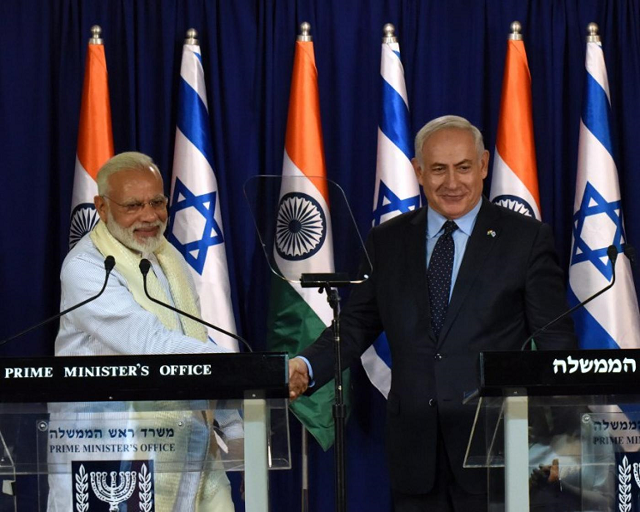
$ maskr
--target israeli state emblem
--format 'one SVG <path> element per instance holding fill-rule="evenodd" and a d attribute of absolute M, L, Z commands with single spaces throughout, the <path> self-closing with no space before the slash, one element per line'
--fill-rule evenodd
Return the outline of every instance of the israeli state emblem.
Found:
<path fill-rule="evenodd" d="M 298 261 L 311 257 L 319 251 L 325 241 L 327 230 L 327 220 L 322 207 L 316 199 L 309 195 L 297 192 L 292 192 L 284 195 L 280 201 L 277 214 L 275 233 L 275 247 L 279 256 L 285 260 Z"/>
<path fill-rule="evenodd" d="M 130 512 L 154 512 L 153 461 L 149 460 L 142 461 L 72 461 L 73 510 L 79 512 L 117 512 L 121 510 L 126 510 Z"/>
<path fill-rule="evenodd" d="M 81 203 L 75 207 L 71 215 L 71 220 L 69 242 L 70 248 L 73 248 L 81 238 L 92 230 L 98 222 L 99 217 L 93 203 Z"/>

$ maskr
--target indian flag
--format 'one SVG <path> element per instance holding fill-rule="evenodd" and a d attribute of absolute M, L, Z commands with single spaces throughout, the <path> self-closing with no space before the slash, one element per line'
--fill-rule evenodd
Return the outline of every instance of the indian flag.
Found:
<path fill-rule="evenodd" d="M 520 30 L 520 22 L 512 22 L 512 32 L 507 43 L 507 49 L 500 112 L 491 186 L 490 199 L 495 203 L 539 220 L 541 216 L 533 126 L 532 111 L 531 80 L 526 53 Z"/>
<path fill-rule="evenodd" d="M 72 199 L 70 235 L 70 247 L 74 246 L 85 234 L 92 230 L 99 219 L 93 203 L 94 197 L 97 193 L 96 177 L 100 168 L 114 153 L 106 60 L 103 42 L 100 36 L 101 30 L 99 26 L 92 26 L 92 37 L 89 41 L 86 59 L 82 97 Z"/>
<path fill-rule="evenodd" d="M 309 35 L 301 35 L 296 42 L 283 165 L 274 250 L 274 260 L 281 275 L 298 280 L 303 273 L 334 272 L 333 244 L 321 126 L 318 86 L 313 43 Z M 271 350 L 284 351 L 293 356 L 314 341 L 332 320 L 332 312 L 324 295 L 312 288 L 302 288 L 298 283 L 273 277 L 268 319 L 268 345 Z M 326 451 L 334 440 L 334 428 L 331 406 L 334 395 L 333 383 L 329 383 L 311 397 L 304 396 L 292 403 L 290 408 Z M 343 383 L 348 388 L 348 380 Z"/>

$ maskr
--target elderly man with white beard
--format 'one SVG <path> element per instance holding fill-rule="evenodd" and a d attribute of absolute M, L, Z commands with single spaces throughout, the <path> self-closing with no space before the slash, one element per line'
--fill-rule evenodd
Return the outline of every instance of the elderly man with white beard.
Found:
<path fill-rule="evenodd" d="M 97 176 L 98 194 L 93 200 L 101 222 L 70 251 L 63 263 L 61 273 L 61 310 L 79 302 L 99 291 L 104 280 L 104 258 L 111 254 L 115 259 L 116 265 L 103 296 L 99 299 L 63 317 L 55 345 L 56 356 L 78 355 L 154 354 L 171 353 L 208 353 L 225 351 L 207 340 L 206 327 L 150 301 L 144 292 L 139 265 L 142 258 L 147 258 L 153 266 L 148 276 L 149 291 L 152 296 L 199 317 L 199 301 L 185 260 L 164 236 L 168 215 L 161 174 L 150 157 L 137 152 L 126 152 L 115 156 L 102 166 Z"/>
<path fill-rule="evenodd" d="M 98 194 L 93 200 L 101 220 L 92 231 L 81 239 L 65 258 L 61 272 L 61 310 L 92 296 L 102 287 L 105 275 L 104 260 L 109 254 L 115 258 L 116 264 L 104 293 L 100 298 L 62 317 L 55 345 L 55 356 L 89 356 L 228 352 L 209 340 L 204 326 L 152 302 L 145 295 L 139 264 L 143 257 L 151 262 L 148 283 L 150 295 L 200 318 L 199 301 L 187 263 L 180 254 L 164 237 L 168 215 L 161 174 L 150 157 L 135 151 L 115 155 L 100 170 L 97 177 Z M 156 473 L 155 511 L 234 511 L 229 483 L 224 472 L 211 470 L 195 471 L 192 469 L 172 479 Z M 201 411 L 194 411 L 191 428 L 182 440 L 183 456 L 192 460 L 201 460 L 209 453 L 211 416 Z M 50 475 L 49 512 L 76 510 L 72 505 L 71 475 Z M 238 414 L 234 418 L 217 417 L 230 440 L 243 435 Z M 69 404 L 57 410 L 50 408 L 51 413 L 78 410 Z M 171 421 L 164 412 L 163 421 Z"/>

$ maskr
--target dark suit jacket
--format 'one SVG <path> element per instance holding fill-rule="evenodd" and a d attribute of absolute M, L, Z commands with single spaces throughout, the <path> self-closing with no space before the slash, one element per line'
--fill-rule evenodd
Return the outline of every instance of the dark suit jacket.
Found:
<path fill-rule="evenodd" d="M 478 471 L 461 468 L 475 412 L 473 406 L 462 404 L 463 393 L 477 389 L 478 352 L 492 350 L 518 350 L 529 335 L 567 309 L 563 273 L 558 264 L 550 226 L 495 205 L 484 199 L 474 229 L 467 245 L 440 337 L 436 339 L 431 329 L 426 270 L 426 208 L 399 216 L 373 229 L 366 242 L 373 267 L 371 278 L 353 288 L 348 304 L 341 313 L 342 354 L 345 367 L 355 362 L 382 330 L 386 331 L 392 358 L 392 382 L 387 404 L 386 443 L 392 488 L 405 493 L 425 493 L 431 490 L 434 480 L 437 431 L 441 431 L 456 481 L 470 493 L 485 492 L 486 477 Z M 316 389 L 333 378 L 332 336 L 328 329 L 315 343 L 302 352 L 312 365 Z M 535 340 L 540 349 L 576 348 L 571 319 L 566 319 Z"/>

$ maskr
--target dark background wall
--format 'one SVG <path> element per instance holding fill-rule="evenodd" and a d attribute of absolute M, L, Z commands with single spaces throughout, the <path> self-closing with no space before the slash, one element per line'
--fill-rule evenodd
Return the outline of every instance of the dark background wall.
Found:
<path fill-rule="evenodd" d="M 198 29 L 206 78 L 216 172 L 220 188 L 234 305 L 240 333 L 260 348 L 264 346 L 268 274 L 241 189 L 246 179 L 257 174 L 277 174 L 281 171 L 294 44 L 300 22 L 310 21 L 315 45 L 328 176 L 344 188 L 362 233 L 370 227 L 375 172 L 377 127 L 380 109 L 380 47 L 383 24 L 394 22 L 404 62 L 413 134 L 432 117 L 452 113 L 464 116 L 482 129 L 488 149 L 494 149 L 507 35 L 511 21 L 521 21 L 532 78 L 534 121 L 543 219 L 553 226 L 562 263 L 568 264 L 583 82 L 586 26 L 591 21 L 599 24 L 609 76 L 615 147 L 629 242 L 640 241 L 640 209 L 638 176 L 640 93 L 640 1 L 634 0 L 421 0 L 222 0 L 218 1 L 156 0 L 8 0 L 0 3 L 0 339 L 57 311 L 59 296 L 58 270 L 67 250 L 70 207 L 85 53 L 91 25 L 101 25 L 106 51 L 116 152 L 135 149 L 152 155 L 170 183 L 175 130 L 177 89 L 182 45 L 187 28 Z M 353 510 L 387 511 L 391 510 L 382 443 L 383 399 L 375 392 L 360 369 L 355 369 L 353 389 L 356 406 L 348 427 L 348 494 Z M 333 502 L 333 455 L 311 446 L 311 510 L 331 510 Z M 294 419 L 292 433 L 295 469 L 273 475 L 274 510 L 296 510 L 299 503 L 299 431 Z M 0 348 L 0 356 L 51 355 L 56 324 Z M 337 254 L 338 263 L 349 260 L 348 255 Z"/>

